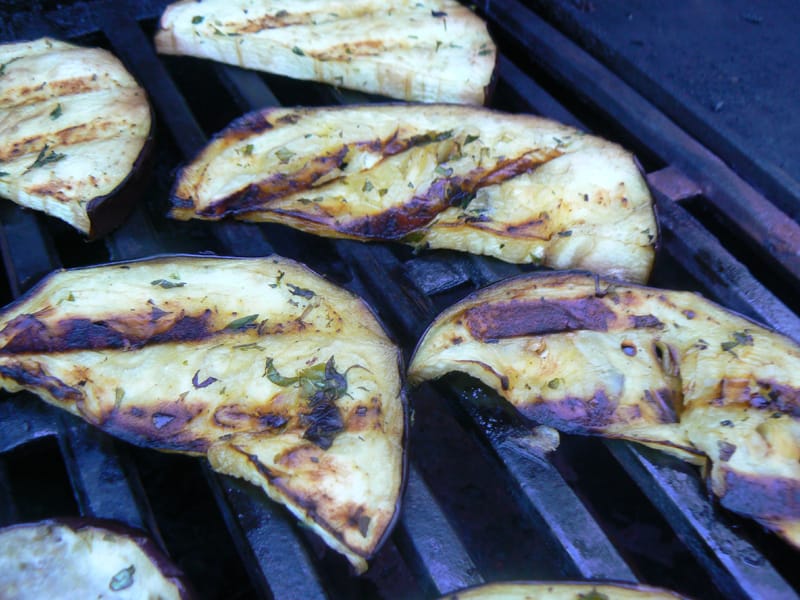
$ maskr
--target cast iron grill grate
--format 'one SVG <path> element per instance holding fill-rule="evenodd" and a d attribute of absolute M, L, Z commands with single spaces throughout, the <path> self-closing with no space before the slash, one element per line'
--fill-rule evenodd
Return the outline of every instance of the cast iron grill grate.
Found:
<path fill-rule="evenodd" d="M 198 460 L 130 448 L 23 393 L 0 400 L 0 524 L 70 514 L 115 518 L 147 530 L 185 569 L 203 598 L 431 597 L 484 581 L 515 579 L 613 579 L 661 585 L 702 598 L 792 598 L 800 586 L 786 545 L 716 506 L 706 493 L 697 470 L 661 454 L 626 443 L 564 436 L 560 450 L 544 458 L 526 444 L 530 430 L 472 381 L 455 377 L 414 392 L 409 476 L 400 523 L 363 578 L 351 576 L 345 563 L 251 485 L 215 474 Z M 10 4 L 0 26 L 3 41 L 50 35 L 110 48 L 147 89 L 157 114 L 156 166 L 149 189 L 127 223 L 105 241 L 86 243 L 61 223 L 3 202 L 0 206 L 0 243 L 9 287 L 0 290 L 7 302 L 52 269 L 172 252 L 209 252 L 247 256 L 276 252 L 301 261 L 363 296 L 378 312 L 408 355 L 425 326 L 441 309 L 476 288 L 525 269 L 488 259 L 447 252 L 413 254 L 405 248 L 319 239 L 275 225 L 176 223 L 163 217 L 174 169 L 197 152 L 209 135 L 246 110 L 271 105 L 351 103 L 381 99 L 187 58 L 158 57 L 151 36 L 165 0 L 97 2 Z M 482 8 L 502 52 L 493 106 L 504 110 L 534 112 L 595 131 L 625 144 L 641 158 L 658 203 L 664 243 L 652 284 L 697 290 L 800 341 L 800 318 L 778 298 L 784 285 L 800 288 L 797 225 L 617 77 L 515 0 L 484 2 Z M 732 254 L 750 248 L 772 272 L 758 280 Z M 732 226 L 719 240 L 686 207 Z M 768 244 L 763 232 L 770 227 L 784 234 Z"/>

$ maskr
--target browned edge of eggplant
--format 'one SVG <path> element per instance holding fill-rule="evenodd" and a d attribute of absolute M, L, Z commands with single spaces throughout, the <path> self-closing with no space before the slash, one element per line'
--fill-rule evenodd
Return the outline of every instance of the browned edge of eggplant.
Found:
<path fill-rule="evenodd" d="M 671 590 L 647 585 L 615 580 L 592 580 L 588 581 L 570 580 L 561 581 L 519 580 L 511 580 L 488 583 L 471 586 L 442 596 L 439 600 L 459 600 L 461 594 L 478 591 L 484 589 L 499 588 L 515 586 L 580 586 L 591 588 L 602 586 L 611 586 L 625 590 L 648 593 L 658 593 L 671 596 L 678 600 L 690 600 L 689 598 Z M 587 600 L 595 596 L 585 596 Z M 585 598 L 581 594 L 578 598 Z"/>
<path fill-rule="evenodd" d="M 90 241 L 106 236 L 118 227 L 126 220 L 149 183 L 155 160 L 156 115 L 145 92 L 145 98 L 148 103 L 150 114 L 150 129 L 143 145 L 127 176 L 112 191 L 105 195 L 92 198 L 85 207 L 90 221 L 90 230 L 86 237 Z"/>
<path fill-rule="evenodd" d="M 337 283 L 332 282 L 303 263 L 274 254 L 261 257 L 242 257 L 219 255 L 200 255 L 184 253 L 164 254 L 67 269 L 61 268 L 47 274 L 22 295 L 0 309 L 0 316 L 25 301 L 28 295 L 36 295 L 56 273 L 67 270 L 74 271 L 86 271 L 100 267 L 121 266 L 158 260 L 183 259 L 188 258 L 229 260 L 263 260 L 269 257 L 290 260 L 306 269 L 312 274 L 344 289 L 362 304 L 373 316 L 391 343 L 398 347 L 397 358 L 397 366 L 400 378 L 400 399 L 403 417 L 403 435 L 401 441 L 401 479 L 393 514 L 383 534 L 376 543 L 373 551 L 365 557 L 355 550 L 350 550 L 368 560 L 372 559 L 392 533 L 400 516 L 403 498 L 408 478 L 408 446 L 410 422 L 405 360 L 395 338 L 390 333 L 383 321 L 371 305 L 359 295 Z M 158 447 L 152 444 L 143 443 L 138 435 L 106 428 L 105 432 L 133 445 L 155 450 L 170 452 L 169 448 Z M 178 453 L 202 457 L 206 456 L 204 452 L 194 453 L 179 449 Z"/>
<path fill-rule="evenodd" d="M 58 526 L 64 526 L 76 532 L 89 527 L 101 529 L 127 538 L 134 542 L 153 563 L 160 573 L 176 587 L 182 600 L 193 600 L 199 597 L 187 577 L 175 563 L 144 530 L 132 526 L 120 521 L 98 517 L 57 517 L 36 522 L 16 523 L 0 529 L 0 532 L 24 527 L 53 525 Z"/>

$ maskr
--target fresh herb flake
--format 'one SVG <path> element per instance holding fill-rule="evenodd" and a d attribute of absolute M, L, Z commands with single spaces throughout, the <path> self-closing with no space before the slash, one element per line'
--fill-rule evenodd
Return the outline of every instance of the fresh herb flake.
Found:
<path fill-rule="evenodd" d="M 435 18 L 447 17 L 447 13 L 443 11 L 439 11 L 431 10 L 431 15 Z"/>
<path fill-rule="evenodd" d="M 295 46 L 292 48 L 292 52 L 297 55 L 300 56 L 305 56 L 305 54 L 299 47 Z"/>
<path fill-rule="evenodd" d="M 478 140 L 480 137 L 479 135 L 474 135 L 468 134 L 465 139 L 464 145 L 466 146 L 467 145 L 473 142 Z"/>
<path fill-rule="evenodd" d="M 591 591 L 585 594 L 578 594 L 578 600 L 609 600 L 609 597 L 607 595 L 597 591 L 596 589 L 592 589 Z"/>
<path fill-rule="evenodd" d="M 309 299 L 314 297 L 316 294 L 311 290 L 301 288 L 291 283 L 287 283 L 287 287 L 289 288 L 291 294 L 294 295 Z"/>
<path fill-rule="evenodd" d="M 10 173 L 4 171 L 0 171 L 0 177 L 4 177 L 10 175 Z"/>
<path fill-rule="evenodd" d="M 197 15 L 192 18 L 191 23 L 195 25 L 202 23 L 204 20 L 204 16 L 198 15 Z"/>
<path fill-rule="evenodd" d="M 491 54 L 492 54 L 492 50 L 488 49 L 483 49 L 478 52 L 479 57 L 480 56 L 485 56 Z"/>
<path fill-rule="evenodd" d="M 569 237 L 573 234 L 572 230 L 565 230 L 563 231 L 558 232 L 558 236 L 561 237 Z"/>
<path fill-rule="evenodd" d="M 438 40 L 436 42 L 435 52 L 438 52 L 442 44 L 442 42 Z"/>
<path fill-rule="evenodd" d="M 257 314 L 251 314 L 234 320 L 229 323 L 225 328 L 227 330 L 240 330 L 245 328 L 254 323 L 257 319 L 259 315 Z"/>
<path fill-rule="evenodd" d="M 280 18 L 278 19 L 285 17 L 289 14 L 287 10 L 280 10 L 275 14 L 275 18 Z"/>
<path fill-rule="evenodd" d="M 109 583 L 109 589 L 112 591 L 119 591 L 127 589 L 133 585 L 134 581 L 135 565 L 130 565 L 130 566 L 117 572 L 111 579 Z"/>
<path fill-rule="evenodd" d="M 158 279 L 150 282 L 151 285 L 158 286 L 164 289 L 168 289 L 185 286 L 186 284 L 185 282 L 177 281 L 171 281 L 164 279 Z"/>
<path fill-rule="evenodd" d="M 282 164 L 288 163 L 295 155 L 295 153 L 285 148 L 279 148 L 275 153 L 278 158 Z"/>
<path fill-rule="evenodd" d="M 552 389 L 554 390 L 559 388 L 563 382 L 563 378 L 555 378 L 550 380 L 547 384 L 548 388 Z"/>
<path fill-rule="evenodd" d="M 741 332 L 734 332 L 732 341 L 721 342 L 721 349 L 724 351 L 729 351 L 739 346 L 753 346 L 753 338 L 746 330 Z"/>
<path fill-rule="evenodd" d="M 67 156 L 62 153 L 58 153 L 52 150 L 48 154 L 49 145 L 45 144 L 35 160 L 26 170 L 25 173 L 29 172 L 30 170 L 44 166 L 51 163 L 58 162 Z"/>
<path fill-rule="evenodd" d="M 49 115 L 51 120 L 55 120 L 61 117 L 63 113 L 62 112 L 62 107 L 60 103 L 57 104 L 57 105 Z"/>
<path fill-rule="evenodd" d="M 362 192 L 367 192 L 371 191 L 374 187 L 372 183 L 368 180 L 366 180 L 362 188 Z"/>
<path fill-rule="evenodd" d="M 253 144 L 247 144 L 241 151 L 242 155 L 247 156 L 251 156 L 253 152 L 254 147 Z"/>

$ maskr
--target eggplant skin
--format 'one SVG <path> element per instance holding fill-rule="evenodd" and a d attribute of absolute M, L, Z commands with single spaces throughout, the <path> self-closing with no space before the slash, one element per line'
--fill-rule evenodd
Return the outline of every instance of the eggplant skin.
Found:
<path fill-rule="evenodd" d="M 658 448 L 695 463 L 707 465 L 710 487 L 725 508 L 759 521 L 800 548 L 800 348 L 795 342 L 694 294 L 637 286 L 578 272 L 532 274 L 513 278 L 474 293 L 437 317 L 419 343 L 408 370 L 409 382 L 416 384 L 455 371 L 466 372 L 492 387 L 524 416 L 563 431 L 627 439 Z"/>
<path fill-rule="evenodd" d="M 97 519 L 75 519 L 51 520 L 14 525 L 0 530 L 0 597 L 7 600 L 36 600 L 51 598 L 83 600 L 87 598 L 118 598 L 122 599 L 159 598 L 165 600 L 189 600 L 194 596 L 183 574 L 144 533 L 117 522 Z"/>
<path fill-rule="evenodd" d="M 283 504 L 361 572 L 388 535 L 396 521 L 405 474 L 406 407 L 401 377 L 401 355 L 367 305 L 358 297 L 330 283 L 297 262 L 278 257 L 243 259 L 189 256 L 166 256 L 53 273 L 0 313 L 0 385 L 10 391 L 27 390 L 112 434 L 143 447 L 207 457 L 215 470 L 246 479 Z"/>
<path fill-rule="evenodd" d="M 146 94 L 117 58 L 104 49 L 82 47 L 49 38 L 42 38 L 32 41 L 0 45 L 0 195 L 23 206 L 44 212 L 69 224 L 90 238 L 105 235 L 125 219 L 137 198 L 146 177 L 153 143 L 153 118 Z"/>
<path fill-rule="evenodd" d="M 391 104 L 316 108 L 271 108 L 244 115 L 218 134 L 179 174 L 171 196 L 170 216 L 179 220 L 235 218 L 243 220 L 279 222 L 324 237 L 405 242 L 420 248 L 447 248 L 488 255 L 513 263 L 532 263 L 560 269 L 580 268 L 640 283 L 648 278 L 655 254 L 657 228 L 652 197 L 632 155 L 613 143 L 545 119 L 528 115 L 513 115 L 481 108 L 450 105 Z"/>
<path fill-rule="evenodd" d="M 300 79 L 318 81 L 337 86 L 409 101 L 484 104 L 490 89 L 497 53 L 485 23 L 467 7 L 453 0 L 431 0 L 424 2 L 409 0 L 318 0 L 311 2 L 289 2 L 282 0 L 207 0 L 202 3 L 185 0 L 169 5 L 164 11 L 154 40 L 159 53 L 193 56 Z"/>
<path fill-rule="evenodd" d="M 673 591 L 637 584 L 592 582 L 527 582 L 522 581 L 485 584 L 444 596 L 439 600 L 635 600 L 680 600 L 685 598 Z"/>

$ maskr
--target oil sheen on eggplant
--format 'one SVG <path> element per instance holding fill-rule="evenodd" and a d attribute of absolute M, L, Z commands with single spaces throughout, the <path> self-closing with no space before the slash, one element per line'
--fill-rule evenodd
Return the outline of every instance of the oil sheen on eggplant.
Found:
<path fill-rule="evenodd" d="M 136 600 L 146 598 L 165 600 L 188 600 L 193 597 L 182 572 L 141 532 L 112 521 L 89 519 L 62 519 L 20 524 L 0 529 L 0 598 L 7 600 L 40 600 L 44 599 L 81 600 L 92 598 L 112 598 L 122 600 Z"/>
<path fill-rule="evenodd" d="M 707 467 L 710 488 L 726 508 L 757 520 L 800 548 L 800 347 L 792 341 L 693 293 L 648 288 L 600 278 L 586 273 L 536 273 L 507 280 L 469 296 L 437 317 L 419 344 L 410 365 L 409 378 L 413 384 L 439 377 L 451 371 L 462 371 L 485 382 L 526 417 L 567 432 L 600 435 L 637 441 Z"/>
<path fill-rule="evenodd" d="M 242 220 L 279 222 L 325 237 L 406 242 L 420 248 L 445 248 L 493 256 L 508 262 L 540 264 L 555 268 L 581 268 L 641 283 L 649 276 L 655 253 L 657 230 L 652 198 L 632 155 L 610 142 L 543 118 L 462 106 L 395 104 L 315 108 L 270 108 L 243 116 L 217 135 L 180 174 L 172 194 L 171 217 L 183 220 L 194 218 L 212 220 L 231 216 Z"/>
<path fill-rule="evenodd" d="M 202 3 L 185 0 L 167 6 L 161 18 L 154 45 L 160 53 L 196 56 L 253 69 L 411 101 L 483 104 L 487 99 L 496 59 L 496 50 L 483 21 L 466 6 L 453 0 L 316 0 L 312 2 L 293 2 L 285 0 L 206 0 Z"/>
<path fill-rule="evenodd" d="M 112 54 L 100 48 L 87 48 L 48 38 L 0 45 L 0 196 L 65 221 L 90 238 L 103 235 L 121 223 L 127 216 L 145 179 L 152 138 L 151 110 L 145 92 Z"/>
<path fill-rule="evenodd" d="M 400 376 L 400 354 L 366 304 L 354 295 L 330 283 L 298 263 L 278 257 L 260 259 L 168 256 L 54 273 L 0 313 L 0 385 L 11 391 L 26 389 L 114 435 L 141 446 L 208 457 L 213 468 L 262 486 L 269 496 L 283 504 L 361 571 L 388 533 L 396 517 L 404 473 L 405 408 Z"/>

